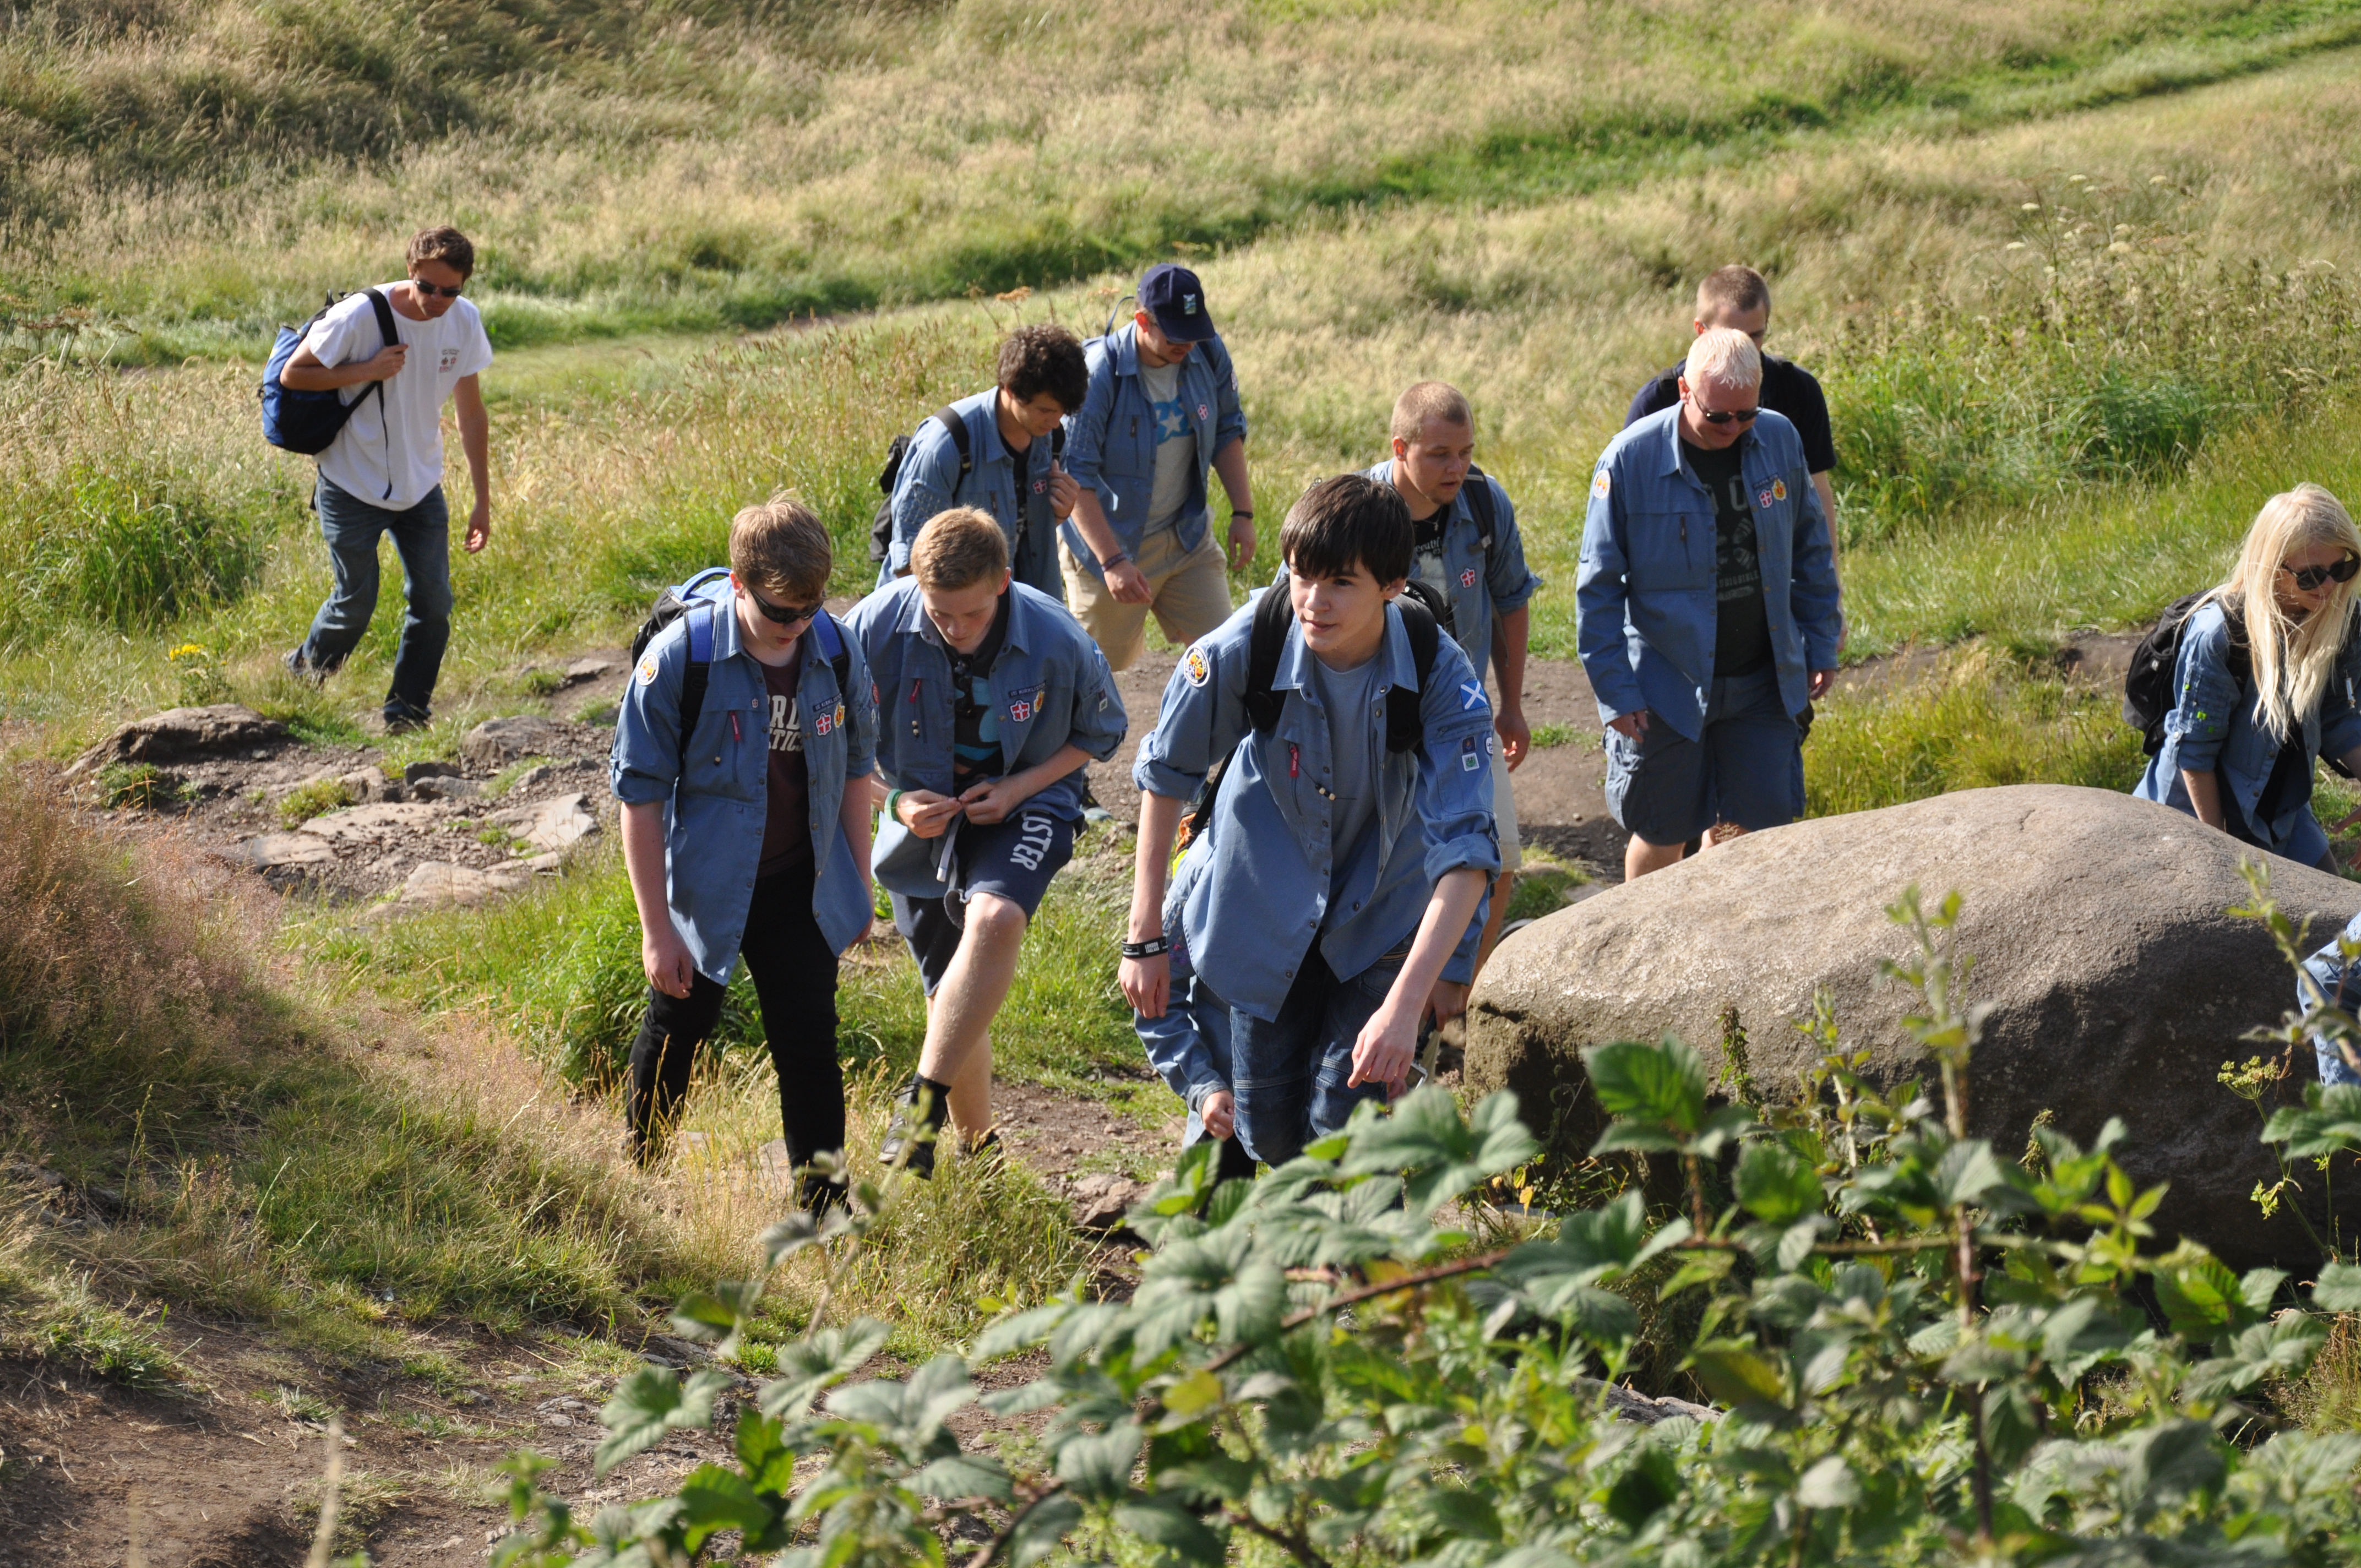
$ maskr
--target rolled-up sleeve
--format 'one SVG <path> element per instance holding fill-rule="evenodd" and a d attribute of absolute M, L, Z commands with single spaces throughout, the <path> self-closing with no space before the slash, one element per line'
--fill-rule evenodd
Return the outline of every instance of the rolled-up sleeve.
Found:
<path fill-rule="evenodd" d="M 1112 412 L 1115 381 L 1112 357 L 1102 340 L 1092 346 L 1085 396 L 1082 408 L 1067 418 L 1067 441 L 1064 455 L 1065 469 L 1083 488 L 1099 489 L 1107 425 Z"/>
<path fill-rule="evenodd" d="M 1116 751 L 1128 729 L 1127 715 L 1105 657 L 1095 642 L 1084 643 L 1076 685 L 1076 700 L 1068 740 L 1095 761 L 1104 762 Z"/>
<path fill-rule="evenodd" d="M 1530 570 L 1521 543 L 1521 535 L 1513 505 L 1503 489 L 1488 477 L 1483 482 L 1491 487 L 1496 518 L 1494 537 L 1487 569 L 1487 586 L 1496 613 L 1505 615 L 1525 607 L 1544 582 Z"/>
<path fill-rule="evenodd" d="M 1435 669 L 1422 695 L 1423 736 L 1421 750 L 1418 805 L 1429 839 L 1424 868 L 1430 881 L 1437 881 L 1452 871 L 1472 867 L 1489 874 L 1499 872 L 1499 857 L 1490 792 L 1491 707 L 1464 652 L 1446 638 L 1438 649 Z"/>
<path fill-rule="evenodd" d="M 1604 460 L 1594 473 L 1580 551 L 1576 587 L 1578 617 L 1577 651 L 1605 722 L 1646 707 L 1626 645 L 1627 561 L 1622 546 L 1625 499 L 1621 479 Z"/>
<path fill-rule="evenodd" d="M 1141 745 L 1133 768 L 1133 783 L 1144 792 L 1185 801 L 1196 792 L 1214 762 L 1233 749 L 1243 729 L 1243 687 L 1248 658 L 1243 647 L 1229 659 L 1210 637 L 1185 651 L 1162 696 L 1158 723 Z M 1198 668 L 1205 672 L 1202 682 L 1193 678 Z"/>
<path fill-rule="evenodd" d="M 2208 616 L 2202 628 L 2192 621 L 2183 638 L 2175 670 L 2176 705 L 2165 722 L 2168 734 L 2177 739 L 2177 762 L 2183 772 L 2202 773 L 2213 771 L 2241 698 L 2237 681 L 2228 667 L 2228 633 L 2220 619 Z"/>
<path fill-rule="evenodd" d="M 681 758 L 679 707 L 686 664 L 685 621 L 678 621 L 649 644 L 623 691 L 619 707 L 615 740 L 610 758 L 610 790 L 616 799 L 626 806 L 670 801 L 678 782 Z"/>
<path fill-rule="evenodd" d="M 906 452 L 892 499 L 893 532 L 887 565 L 895 576 L 907 573 L 917 534 L 933 517 L 953 506 L 959 477 L 959 461 L 954 441 L 939 422 L 930 417 L 922 423 Z"/>

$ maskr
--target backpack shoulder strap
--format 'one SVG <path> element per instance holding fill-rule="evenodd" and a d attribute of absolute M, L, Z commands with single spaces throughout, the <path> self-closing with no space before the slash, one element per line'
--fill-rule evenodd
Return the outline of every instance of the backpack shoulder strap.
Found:
<path fill-rule="evenodd" d="M 952 441 L 959 455 L 960 463 L 959 481 L 963 482 L 972 470 L 972 459 L 970 434 L 964 419 L 951 407 L 946 406 L 930 416 L 943 426 Z"/>
<path fill-rule="evenodd" d="M 1282 587 L 1266 588 L 1256 601 L 1250 633 L 1248 674 L 1244 699 L 1250 728 L 1266 735 L 1275 730 L 1285 699 L 1272 689 L 1293 618 L 1290 598 Z"/>
<path fill-rule="evenodd" d="M 689 662 L 684 674 L 678 721 L 678 734 L 683 773 L 686 770 L 690 735 L 698 720 L 708 685 L 716 636 L 715 618 L 720 611 L 718 602 L 705 598 L 691 606 L 687 615 L 686 639 Z"/>
<path fill-rule="evenodd" d="M 364 291 L 370 302 L 385 346 L 396 346 L 400 341 L 394 313 L 387 297 L 380 289 L 371 286 Z M 383 382 L 374 383 L 381 388 Z"/>
<path fill-rule="evenodd" d="M 1481 468 L 1471 466 L 1460 492 L 1467 498 L 1470 513 L 1477 526 L 1480 547 L 1488 554 L 1493 544 L 1497 524 L 1495 500 L 1489 481 Z"/>
<path fill-rule="evenodd" d="M 1418 684 L 1416 690 L 1397 685 L 1389 687 L 1387 708 L 1387 743 L 1389 751 L 1399 754 L 1417 749 L 1423 737 L 1422 702 L 1425 685 L 1431 677 L 1441 641 L 1440 625 L 1422 603 L 1402 595 L 1395 600 L 1411 641 Z"/>
<path fill-rule="evenodd" d="M 1061 460 L 1066 440 L 1066 430 L 1062 422 L 1053 427 L 1050 435 L 1050 446 L 1052 464 L 1057 464 Z"/>
<path fill-rule="evenodd" d="M 849 652 L 840 631 L 832 615 L 823 608 L 814 617 L 812 627 L 820 652 L 833 670 L 840 697 L 849 693 L 850 671 Z"/>

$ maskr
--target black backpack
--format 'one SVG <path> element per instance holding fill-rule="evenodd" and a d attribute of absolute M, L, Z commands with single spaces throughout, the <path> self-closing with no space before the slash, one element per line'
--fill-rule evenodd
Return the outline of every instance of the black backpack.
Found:
<path fill-rule="evenodd" d="M 299 390 L 283 387 L 280 378 L 283 369 L 327 311 L 348 296 L 329 295 L 321 311 L 300 327 L 280 326 L 258 390 L 265 442 L 282 450 L 316 456 L 333 444 L 363 398 L 345 404 L 336 389 Z M 393 311 L 384 293 L 373 286 L 364 291 L 370 302 L 385 346 L 396 346 L 400 341 Z M 376 393 L 382 416 L 385 381 L 368 382 L 361 397 Z"/>
<path fill-rule="evenodd" d="M 1461 488 L 1468 501 L 1470 513 L 1477 527 L 1480 549 L 1488 555 L 1493 544 L 1496 529 L 1495 502 L 1491 486 L 1480 467 L 1471 466 Z"/>
<path fill-rule="evenodd" d="M 636 667 L 651 641 L 670 624 L 693 610 L 705 611 L 691 621 L 688 630 L 689 663 L 684 676 L 678 719 L 678 733 L 684 773 L 689 736 L 699 718 L 708 684 L 715 636 L 714 619 L 728 599 L 729 567 L 707 568 L 659 596 L 631 644 L 631 659 Z M 840 630 L 825 608 L 815 614 L 811 629 L 833 670 L 840 696 L 850 698 L 850 658 Z"/>
<path fill-rule="evenodd" d="M 1387 698 L 1387 749 L 1397 755 L 1415 750 L 1423 740 L 1422 696 L 1441 644 L 1441 598 L 1431 587 L 1413 579 L 1396 601 L 1411 641 L 1419 688 L 1389 687 Z M 1283 585 L 1266 589 L 1255 602 L 1250 637 L 1248 675 L 1243 698 L 1251 732 L 1268 735 L 1274 730 L 1284 708 L 1284 695 L 1272 689 L 1293 617 L 1291 603 Z M 1191 842 L 1209 826 L 1220 787 L 1235 756 L 1235 748 L 1211 769 L 1187 811 L 1183 843 Z"/>
<path fill-rule="evenodd" d="M 2185 628 L 2205 593 L 2188 595 L 2170 605 L 2134 650 L 2125 681 L 2124 720 L 2142 731 L 2144 753 L 2153 758 L 2163 748 L 2166 720 L 2178 703 L 2175 676 Z M 2252 684 L 2251 656 L 2245 634 L 2244 619 L 2233 601 L 2224 601 L 2229 635 L 2229 669 L 2242 689 Z"/>

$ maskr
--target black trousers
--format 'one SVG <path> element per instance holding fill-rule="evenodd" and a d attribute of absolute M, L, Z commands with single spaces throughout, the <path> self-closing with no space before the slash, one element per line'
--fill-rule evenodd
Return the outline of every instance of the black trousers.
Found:
<path fill-rule="evenodd" d="M 838 958 L 819 929 L 812 910 L 814 872 L 808 868 L 759 880 L 753 888 L 740 953 L 754 986 L 778 1081 L 785 1143 L 791 1163 L 800 1168 L 819 1152 L 842 1149 L 845 1136 L 844 1081 L 837 1053 Z M 727 989 L 698 972 L 686 999 L 651 990 L 647 1014 L 631 1048 L 628 1115 L 635 1145 L 642 1151 L 678 1116 L 697 1050 L 718 1023 Z"/>

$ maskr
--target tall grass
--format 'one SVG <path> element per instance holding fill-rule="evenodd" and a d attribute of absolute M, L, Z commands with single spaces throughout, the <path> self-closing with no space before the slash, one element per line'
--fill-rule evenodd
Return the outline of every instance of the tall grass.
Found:
<path fill-rule="evenodd" d="M 49 0 L 0 22 L 0 291 L 19 331 L 48 342 L 83 335 L 93 306 L 118 356 L 172 358 L 385 272 L 397 236 L 427 214 L 457 220 L 483 239 L 489 323 L 503 345 L 648 327 L 757 327 L 802 314 L 1050 283 L 1169 255 L 1244 244 L 1308 216 L 1398 201 L 1532 201 L 1714 163 L 1829 130 L 1868 126 L 1939 134 L 2214 81 L 2361 38 L 2361 18 L 2345 0 L 2130 0 L 2103 8 L 2055 0 L 2003 9 L 1897 0 L 1837 14 L 1809 4 L 1614 5 L 1235 4 L 1215 10 L 1145 11 L 1108 1 L 619 5 L 605 0 L 397 1 L 372 8 L 227 0 Z"/>

